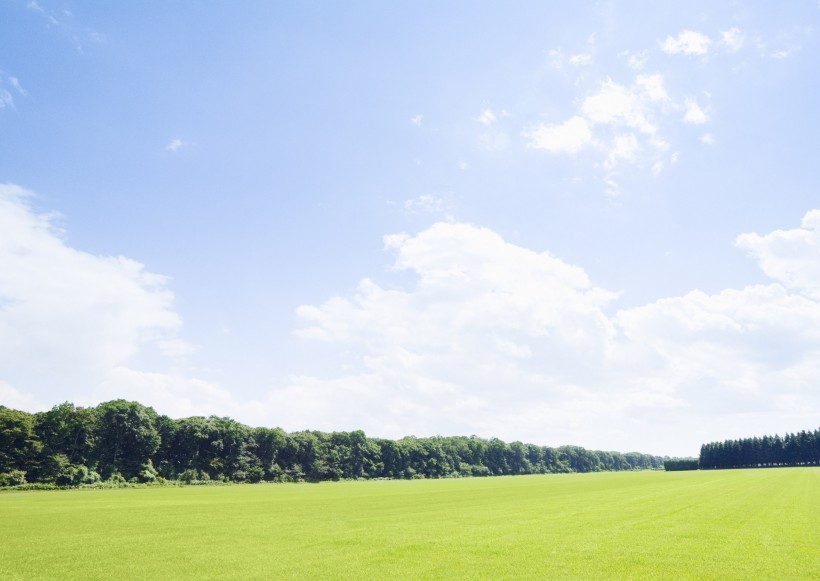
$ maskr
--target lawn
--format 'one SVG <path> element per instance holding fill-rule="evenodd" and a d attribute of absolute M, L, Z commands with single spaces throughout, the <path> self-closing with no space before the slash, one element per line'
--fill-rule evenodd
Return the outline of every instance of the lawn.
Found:
<path fill-rule="evenodd" d="M 0 494 L 0 579 L 154 579 L 158 578 L 325 579 L 470 579 L 563 578 L 820 579 L 820 468 L 691 472 L 632 472 L 438 480 L 341 482 L 337 483 L 18 492 Z"/>

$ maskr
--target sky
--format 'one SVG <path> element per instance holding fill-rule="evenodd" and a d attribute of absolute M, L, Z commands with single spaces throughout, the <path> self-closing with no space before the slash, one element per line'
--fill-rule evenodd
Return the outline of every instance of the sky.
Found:
<path fill-rule="evenodd" d="M 695 456 L 704 442 L 817 428 L 820 412 L 820 3 L 790 2 L 254 2 L 7 0 L 0 4 L 0 404 L 33 412 L 67 401 L 86 406 L 118 398 L 138 401 L 174 418 L 215 414 L 251 425 L 328 431 L 362 429 L 372 437 L 475 435 L 547 445 Z"/>

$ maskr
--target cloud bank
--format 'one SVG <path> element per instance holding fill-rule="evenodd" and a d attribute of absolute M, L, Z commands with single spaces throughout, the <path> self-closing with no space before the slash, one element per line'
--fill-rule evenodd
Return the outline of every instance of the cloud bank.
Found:
<path fill-rule="evenodd" d="M 278 424 L 287 429 L 361 429 L 378 436 L 473 434 L 549 444 L 575 443 L 593 448 L 696 455 L 699 442 L 746 435 L 751 424 L 760 432 L 783 432 L 814 425 L 820 405 L 820 209 L 808 212 L 798 227 L 763 234 L 743 233 L 735 245 L 756 261 L 773 282 L 707 294 L 697 290 L 630 309 L 617 309 L 618 292 L 595 285 L 587 271 L 554 255 L 513 244 L 489 229 L 458 222 L 440 222 L 414 235 L 385 236 L 385 248 L 395 256 L 391 267 L 407 283 L 398 288 L 365 277 L 350 296 L 334 296 L 320 304 L 298 307 L 302 324 L 296 332 L 308 353 L 316 342 L 340 354 L 344 365 L 324 375 L 296 375 L 255 402 L 240 401 L 225 388 L 178 371 L 188 345 L 180 339 L 181 320 L 174 308 L 168 279 L 125 257 L 95 256 L 68 246 L 53 216 L 35 213 L 30 206 L 31 194 L 16 186 L 0 186 L 0 397 L 5 405 L 38 410 L 68 398 L 83 406 L 118 397 L 136 399 L 172 416 L 219 413 L 250 423 Z"/>
<path fill-rule="evenodd" d="M 613 310 L 617 293 L 594 286 L 585 270 L 554 257 L 511 244 L 492 231 L 467 224 L 439 223 L 416 235 L 388 236 L 385 244 L 396 256 L 393 268 L 415 274 L 416 284 L 406 289 L 386 288 L 367 278 L 361 281 L 352 297 L 333 297 L 322 304 L 301 306 L 297 312 L 306 324 L 297 332 L 302 338 L 334 344 L 349 353 L 348 372 L 334 378 L 295 377 L 288 388 L 272 395 L 278 404 L 294 410 L 292 421 L 307 425 L 326 414 L 328 428 L 343 428 L 336 419 L 353 417 L 359 426 L 384 435 L 473 433 L 555 444 L 573 442 L 599 448 L 628 449 L 643 441 L 654 452 L 697 454 L 697 449 L 680 449 L 681 431 L 694 443 L 728 436 L 755 417 L 762 431 L 787 431 L 815 421 L 820 402 L 816 386 L 820 380 L 820 211 L 807 213 L 800 228 L 765 235 L 743 234 L 736 244 L 753 255 L 775 282 L 708 294 L 695 290 L 683 296 L 665 298 L 637 308 Z"/>
<path fill-rule="evenodd" d="M 148 272 L 142 264 L 125 257 L 97 256 L 73 248 L 66 243 L 53 215 L 37 214 L 30 207 L 33 194 L 15 185 L 0 185 L 0 394 L 3 402 L 30 409 L 53 405 L 69 398 L 80 404 L 88 404 L 118 397 L 129 397 L 150 404 L 160 404 L 166 413 L 192 413 L 225 401 L 227 394 L 213 386 L 167 371 L 179 357 L 192 348 L 178 336 L 182 321 L 173 308 L 173 293 L 168 289 L 168 277 Z M 142 370 L 131 366 L 138 356 L 150 360 L 149 368 L 157 367 L 164 371 Z"/>

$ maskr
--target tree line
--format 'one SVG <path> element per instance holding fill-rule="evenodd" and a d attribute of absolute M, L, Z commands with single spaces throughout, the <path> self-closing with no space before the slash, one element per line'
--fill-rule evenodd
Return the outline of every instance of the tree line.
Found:
<path fill-rule="evenodd" d="M 119 399 L 84 409 L 68 402 L 54 406 L 51 410 L 32 414 L 0 406 L 0 487 L 34 483 L 58 486 L 75 486 L 108 483 L 181 481 L 187 483 L 222 482 L 288 482 L 380 478 L 399 479 L 661 469 L 665 458 L 635 452 L 625 453 L 588 450 L 578 446 L 551 447 L 475 437 L 407 437 L 397 440 L 367 437 L 363 431 L 339 432 L 304 431 L 288 433 L 279 428 L 250 427 L 226 417 L 195 417 L 172 419 L 142 404 Z"/>
<path fill-rule="evenodd" d="M 667 471 L 676 471 L 697 470 L 699 467 L 699 460 L 696 458 L 673 458 L 669 459 L 666 459 L 664 463 L 664 469 Z"/>
<path fill-rule="evenodd" d="M 812 431 L 803 430 L 798 433 L 787 433 L 783 438 L 779 435 L 747 438 L 704 444 L 701 448 L 698 467 L 705 469 L 744 468 L 820 465 L 820 429 Z"/>

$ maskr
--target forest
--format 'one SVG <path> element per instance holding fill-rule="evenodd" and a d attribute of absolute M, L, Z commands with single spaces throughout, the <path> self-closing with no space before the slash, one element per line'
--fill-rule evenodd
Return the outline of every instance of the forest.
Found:
<path fill-rule="evenodd" d="M 710 469 L 745 468 L 820 465 L 820 428 L 813 431 L 804 430 L 797 433 L 788 433 L 782 437 L 778 435 L 772 436 L 755 437 L 704 444 L 701 448 L 699 459 L 699 469 Z"/>
<path fill-rule="evenodd" d="M 30 486 L 59 487 L 108 484 L 180 482 L 187 483 L 244 482 L 290 482 L 382 478 L 399 479 L 661 469 L 665 458 L 634 452 L 625 453 L 588 450 L 578 446 L 551 447 L 475 437 L 407 437 L 397 440 L 367 437 L 363 431 L 337 432 L 306 431 L 287 433 L 280 428 L 250 427 L 226 417 L 195 417 L 172 419 L 138 403 L 119 399 L 103 403 L 95 407 L 78 407 L 68 402 L 54 406 L 51 410 L 33 414 L 0 406 L 0 486 Z"/>

